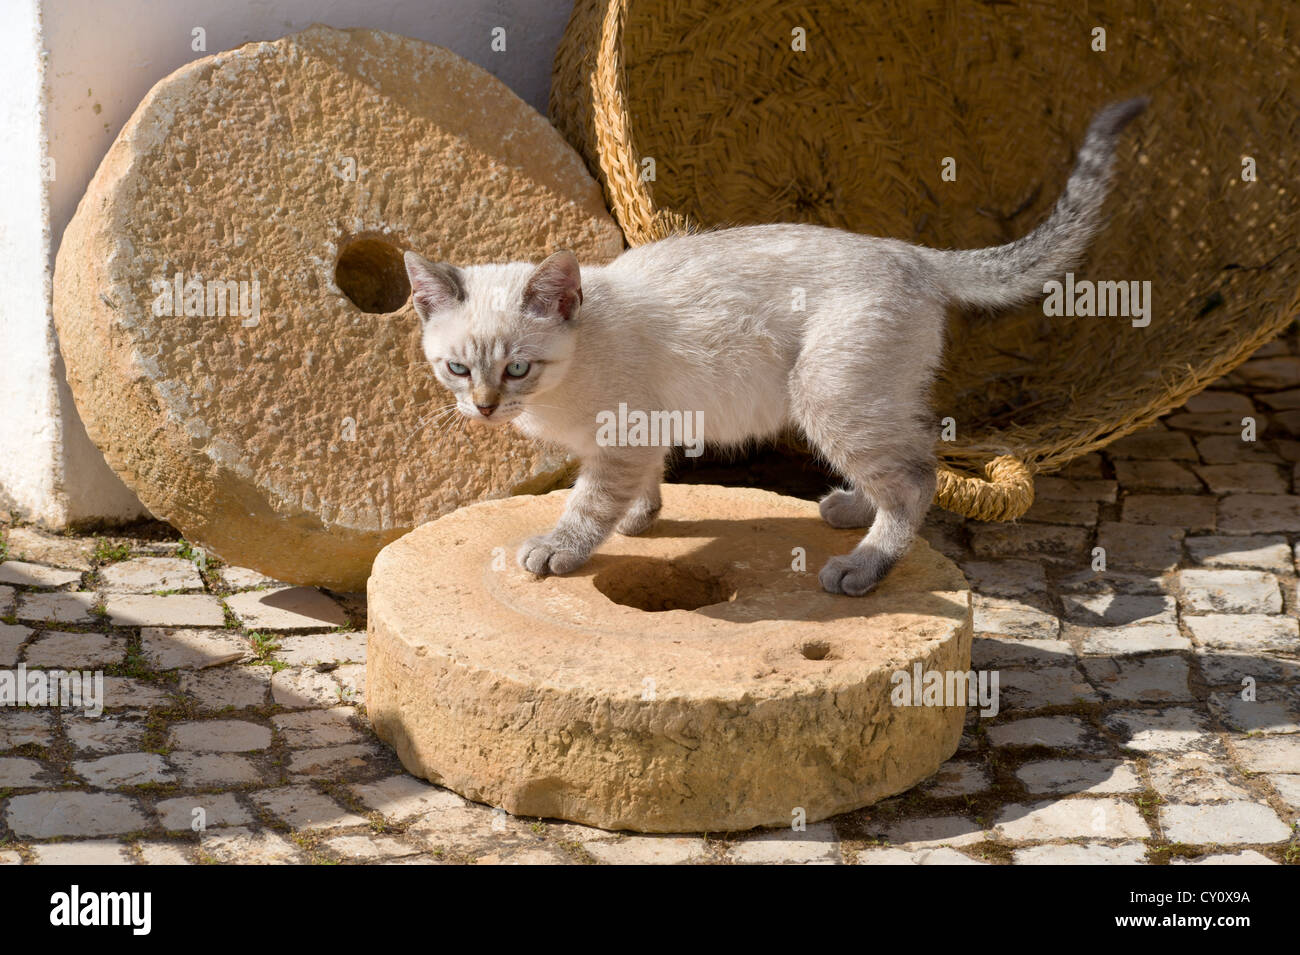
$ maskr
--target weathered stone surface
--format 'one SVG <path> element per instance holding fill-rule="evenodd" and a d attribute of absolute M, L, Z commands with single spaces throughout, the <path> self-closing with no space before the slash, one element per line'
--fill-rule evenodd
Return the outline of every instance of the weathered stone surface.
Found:
<path fill-rule="evenodd" d="M 980 558 L 1032 557 L 1036 560 L 1057 563 L 1079 564 L 1084 562 L 1084 550 L 1089 536 L 1086 528 L 1039 524 L 1017 524 L 1011 523 L 981 524 L 971 523 L 970 528 L 972 551 Z"/>
<path fill-rule="evenodd" d="M 336 778 L 346 771 L 361 769 L 383 754 L 379 746 L 371 743 L 362 743 L 319 747 L 297 750 L 289 755 L 288 771 L 296 777 L 309 776 L 328 776 Z"/>
<path fill-rule="evenodd" d="M 1170 803 L 1204 804 L 1223 801 L 1248 800 L 1252 794 L 1230 781 L 1222 756 L 1215 758 L 1206 753 L 1193 751 L 1166 756 L 1153 756 L 1147 765 L 1152 788 Z"/>
<path fill-rule="evenodd" d="M 408 530 L 471 500 L 552 484 L 564 458 L 505 430 L 421 427 L 446 398 L 424 366 L 401 259 L 404 248 L 463 264 L 539 258 L 564 246 L 590 262 L 610 259 L 623 241 L 582 161 L 546 121 L 488 73 L 445 50 L 391 34 L 315 27 L 277 41 L 254 43 L 190 63 L 156 85 L 136 110 L 101 165 L 61 243 L 53 304 L 69 380 L 91 437 L 152 512 L 225 560 L 295 583 L 359 590 L 378 549 Z M 235 315 L 204 296 L 198 315 L 160 315 L 178 273 L 183 282 L 259 282 L 260 302 Z"/>
<path fill-rule="evenodd" d="M 961 816 L 952 815 L 948 816 L 919 817 L 903 820 L 892 824 L 872 834 L 890 844 L 908 847 L 909 849 L 932 848 L 943 846 L 966 846 L 983 841 L 989 837 L 988 831 L 976 822 Z"/>
<path fill-rule="evenodd" d="M 29 666 L 70 669 L 92 669 L 120 662 L 125 654 L 127 647 L 125 638 L 95 633 L 81 633 L 49 631 L 27 646 L 24 657 Z"/>
<path fill-rule="evenodd" d="M 1070 794 L 1075 793 L 1104 794 L 1124 793 L 1140 790 L 1142 786 L 1133 766 L 1116 760 L 1069 760 L 1055 759 L 1027 763 L 1019 768 L 1016 774 L 1030 793 Z"/>
<path fill-rule="evenodd" d="M 224 629 L 161 628 L 145 627 L 141 633 L 142 648 L 146 657 L 152 665 L 160 669 L 172 669 L 186 667 L 203 668 L 241 660 L 252 656 L 252 647 L 239 633 Z"/>
<path fill-rule="evenodd" d="M 32 850 L 36 863 L 42 865 L 129 865 L 130 861 L 123 845 L 107 841 L 74 841 L 68 842 L 33 846 Z"/>
<path fill-rule="evenodd" d="M 1042 564 L 1036 561 L 1014 560 L 997 561 L 969 561 L 960 566 L 974 589 L 986 596 L 1023 599 L 1028 595 L 1046 594 L 1047 582 Z"/>
<path fill-rule="evenodd" d="M 1079 701 L 1096 702 L 1098 696 L 1072 665 L 1059 667 L 1042 667 L 1029 670 L 1001 670 L 1000 686 L 1001 708 L 1003 712 L 1016 712 L 1048 706 L 1067 704 Z"/>
<path fill-rule="evenodd" d="M 1017 747 L 1046 746 L 1056 748 L 1090 748 L 1094 745 L 1089 738 L 1085 726 L 1076 716 L 1055 716 L 1024 719 L 989 727 L 988 734 L 990 740 L 996 747 Z"/>
<path fill-rule="evenodd" d="M 1229 533 L 1262 533 L 1272 531 L 1300 532 L 1300 496 L 1276 494 L 1234 494 L 1221 499 L 1219 507 L 1218 530 Z"/>
<path fill-rule="evenodd" d="M 75 539 L 53 534 L 31 526 L 9 528 L 6 535 L 9 557 L 29 562 L 49 564 L 64 568 L 73 568 L 80 571 L 90 570 L 95 541 L 85 538 Z"/>
<path fill-rule="evenodd" d="M 271 744 L 272 734 L 267 727 L 245 721 L 233 720 L 209 720 L 209 721 L 181 723 L 172 727 L 171 742 L 177 749 L 204 752 L 222 753 L 243 752 L 265 749 Z"/>
<path fill-rule="evenodd" d="M 996 668 L 1004 666 L 1035 665 L 1058 667 L 1075 661 L 1075 654 L 1069 643 L 1063 640 L 1043 640 L 989 637 L 977 637 L 972 643 L 972 665 L 977 668 Z"/>
<path fill-rule="evenodd" d="M 1072 623 L 1095 627 L 1117 627 L 1132 624 L 1152 625 L 1157 624 L 1172 624 L 1176 623 L 1175 604 L 1173 598 L 1163 595 L 1143 595 L 1100 593 L 1094 594 L 1063 596 L 1062 601 L 1067 619 Z"/>
<path fill-rule="evenodd" d="M 1292 570 L 1292 555 L 1284 537 L 1279 535 L 1262 535 L 1258 536 L 1213 536 L 1186 538 L 1185 544 L 1192 559 L 1198 563 L 1214 567 L 1237 567 L 1286 572 Z"/>
<path fill-rule="evenodd" d="M 1117 846 L 1065 844 L 1042 845 L 1017 850 L 1013 855 L 1013 863 L 1019 865 L 1141 865 L 1145 860 L 1146 847 L 1140 843 L 1130 843 Z"/>
<path fill-rule="evenodd" d="M 1085 501 L 1100 503 L 1115 503 L 1117 493 L 1117 483 L 1111 480 L 1072 480 L 1060 477 L 1040 476 L 1035 479 L 1035 498 L 1041 498 L 1050 500 Z"/>
<path fill-rule="evenodd" d="M 786 828 L 763 833 L 730 846 L 730 855 L 737 862 L 743 864 L 837 864 L 840 860 L 839 846 L 832 825 L 825 823 L 819 825 L 812 825 L 801 831 Z"/>
<path fill-rule="evenodd" d="M 1278 865 L 1274 861 L 1254 850 L 1245 850 L 1238 853 L 1207 855 L 1194 860 L 1183 858 L 1175 858 L 1171 860 L 1171 865 L 1207 865 L 1211 866 L 1224 865 Z"/>
<path fill-rule="evenodd" d="M 203 594 L 163 595 L 146 595 L 127 594 L 107 596 L 106 609 L 112 625 L 119 626 L 170 627 L 221 627 L 224 622 L 224 613 L 217 597 Z"/>
<path fill-rule="evenodd" d="M 1221 465 L 1205 465 L 1197 468 L 1197 473 L 1214 494 L 1242 493 L 1281 494 L 1288 490 L 1287 483 L 1277 466 L 1264 463 L 1240 463 Z"/>
<path fill-rule="evenodd" d="M 1099 839 L 1141 839 L 1150 835 L 1148 827 L 1132 803 L 1110 797 L 1048 801 L 1025 805 L 1011 804 L 1004 807 L 993 831 L 1003 839 L 1018 841 L 1088 837 Z"/>
<path fill-rule="evenodd" d="M 72 792 L 42 792 L 11 797 L 6 808 L 6 822 L 19 837 L 46 838 L 61 836 L 90 836 L 130 832 L 148 827 L 148 821 L 133 800 L 115 794 Z"/>
<path fill-rule="evenodd" d="M 43 768 L 40 763 L 34 760 L 22 758 L 10 758 L 0 757 L 0 789 L 15 788 L 21 788 L 39 785 L 39 780 L 43 773 Z"/>
<path fill-rule="evenodd" d="M 200 707 L 207 710 L 238 709 L 265 705 L 271 687 L 272 667 L 240 667 L 221 668 L 199 673 L 183 673 L 179 686 L 183 692 L 196 700 Z"/>
<path fill-rule="evenodd" d="M 973 763 L 949 761 L 923 787 L 926 794 L 938 798 L 973 794 L 988 789 L 992 782 L 988 773 L 983 767 Z"/>
<path fill-rule="evenodd" d="M 352 742 L 362 738 L 362 733 L 351 721 L 356 712 L 352 707 L 336 707 L 329 710 L 316 710 L 279 714 L 272 717 L 272 722 L 290 747 L 318 747 Z"/>
<path fill-rule="evenodd" d="M 284 637 L 277 641 L 279 648 L 275 653 L 276 658 L 292 665 L 311 665 L 353 662 L 364 662 L 366 638 L 364 631 L 345 631 Z"/>
<path fill-rule="evenodd" d="M 51 743 L 54 733 L 54 723 L 50 712 L 10 708 L 0 708 L 0 752 L 28 744 L 47 746 Z"/>
<path fill-rule="evenodd" d="M 1183 752 L 1213 744 L 1209 727 L 1202 716 L 1191 708 L 1175 707 L 1158 713 L 1140 710 L 1115 712 L 1106 717 L 1106 722 L 1111 729 L 1127 739 L 1124 745 L 1131 749 L 1147 752 Z"/>
<path fill-rule="evenodd" d="M 1246 770 L 1259 773 L 1300 773 L 1300 733 L 1290 735 L 1266 737 L 1252 737 L 1236 740 L 1234 744 L 1239 761 Z"/>
<path fill-rule="evenodd" d="M 178 843 L 156 842 L 144 842 L 139 844 L 139 849 L 142 862 L 147 865 L 187 865 L 192 864 L 186 846 Z"/>
<path fill-rule="evenodd" d="M 1161 826 L 1170 841 L 1192 844 L 1263 844 L 1285 841 L 1292 831 L 1269 807 L 1249 802 L 1230 802 L 1217 805 L 1170 805 L 1161 807 L 1159 813 Z"/>
<path fill-rule="evenodd" d="M 668 484 L 660 529 L 643 538 L 616 537 L 604 545 L 582 572 L 538 580 L 493 554 L 551 526 L 563 507 L 564 492 L 480 504 L 451 514 L 384 549 L 370 582 L 366 712 L 410 771 L 516 815 L 554 817 L 610 828 L 678 832 L 790 825 L 792 809 L 802 806 L 810 823 L 907 789 L 934 773 L 958 746 L 964 706 L 892 706 L 893 674 L 919 663 L 926 671 L 967 671 L 972 617 L 964 579 L 955 566 L 919 542 L 876 591 L 860 599 L 827 595 L 816 582 L 821 561 L 852 548 L 859 535 L 825 526 L 814 504 L 753 490 Z M 808 571 L 791 571 L 793 547 L 807 550 Z"/>
<path fill-rule="evenodd" d="M 989 864 L 965 855 L 957 850 L 946 847 L 935 848 L 907 849 L 886 848 L 880 849 L 868 848 L 858 854 L 856 865 L 984 865 Z"/>
<path fill-rule="evenodd" d="M 17 665 L 20 647 L 36 632 L 31 629 L 20 625 L 0 623 L 0 667 L 11 668 Z"/>
<path fill-rule="evenodd" d="M 1182 433 L 1162 430 L 1149 430 L 1124 437 L 1108 445 L 1107 452 L 1112 458 L 1121 459 L 1156 460 L 1197 460 L 1197 453 L 1188 436 Z"/>
<path fill-rule="evenodd" d="M 72 745 L 80 753 L 120 753 L 140 750 L 146 726 L 143 720 L 131 720 L 102 716 L 98 717 L 74 716 L 65 713 L 63 717 L 64 731 Z"/>
<path fill-rule="evenodd" d="M 232 786 L 261 782 L 261 775 L 252 761 L 245 757 L 227 754 L 173 753 L 170 761 L 182 772 L 184 784 L 191 787 Z"/>
<path fill-rule="evenodd" d="M 1215 521 L 1215 502 L 1213 498 L 1192 495 L 1168 494 L 1128 494 L 1123 505 L 1123 522 L 1153 525 L 1177 526 L 1189 531 L 1213 530 Z"/>
<path fill-rule="evenodd" d="M 186 831 L 194 829 L 196 822 L 200 824 L 197 831 L 209 828 L 250 824 L 254 820 L 232 793 L 217 793 L 185 796 L 160 801 L 154 808 L 164 828 L 176 831 Z"/>
<path fill-rule="evenodd" d="M 1181 526 L 1103 522 L 1099 526 L 1097 542 L 1106 552 L 1109 571 L 1131 572 L 1141 570 L 1165 571 L 1176 567 L 1181 557 L 1181 543 L 1186 531 Z"/>
<path fill-rule="evenodd" d="M 246 592 L 227 598 L 226 604 L 247 627 L 256 630 L 279 631 L 341 626 L 347 622 L 346 615 L 337 602 L 314 588 L 290 587 Z"/>
<path fill-rule="evenodd" d="M 1266 572 L 1249 570 L 1184 570 L 1179 574 L 1184 609 L 1196 613 L 1277 614 L 1282 610 L 1282 601 L 1276 577 Z"/>
<path fill-rule="evenodd" d="M 1131 490 L 1200 491 L 1203 485 L 1196 475 L 1184 465 L 1174 461 L 1117 460 L 1114 465 L 1119 485 Z"/>
<path fill-rule="evenodd" d="M 91 612 L 96 603 L 96 594 L 87 592 L 58 592 L 52 593 L 30 592 L 21 595 L 18 603 L 17 616 L 23 620 L 66 623 L 91 623 L 95 618 Z"/>
<path fill-rule="evenodd" d="M 148 594 L 160 591 L 203 590 L 204 584 L 196 566 L 190 561 L 174 557 L 139 557 L 102 567 L 98 572 L 100 589 L 117 593 Z"/>
<path fill-rule="evenodd" d="M 60 587 L 80 581 L 82 572 L 57 568 L 15 560 L 10 560 L 0 563 L 0 583 L 32 587 L 49 588 Z"/>
<path fill-rule="evenodd" d="M 1248 396 L 1229 391 L 1214 391 L 1210 390 L 1194 395 L 1187 400 L 1182 410 L 1194 414 L 1227 413 L 1242 415 L 1252 415 L 1256 409 Z M 1177 427 L 1172 418 L 1167 422 L 1173 427 Z"/>
<path fill-rule="evenodd" d="M 1036 639 L 1053 639 L 1059 634 L 1060 623 L 1055 614 L 1045 612 L 1029 604 L 1005 598 L 981 597 L 974 601 L 974 633 L 984 636 L 1001 636 Z"/>
<path fill-rule="evenodd" d="M 73 762 L 72 770 L 96 788 L 113 788 L 153 783 L 164 783 L 173 781 L 171 772 L 160 755 L 150 753 L 137 752 L 120 754 Z"/>
<path fill-rule="evenodd" d="M 365 819 L 344 809 L 327 796 L 308 786 L 302 785 L 260 791 L 251 797 L 256 803 L 294 828 L 299 829 L 341 828 L 367 824 Z"/>
<path fill-rule="evenodd" d="M 615 865 L 682 864 L 700 860 L 706 856 L 707 848 L 704 839 L 666 835 L 641 835 L 628 837 L 617 841 L 592 841 L 584 844 L 583 848 L 599 862 Z"/>
<path fill-rule="evenodd" d="M 1193 699 L 1193 695 L 1188 686 L 1189 670 L 1187 663 L 1179 656 L 1161 656 L 1137 659 L 1124 657 L 1108 658 L 1084 658 L 1083 663 L 1084 672 L 1104 697 L 1119 700 L 1154 702 L 1180 701 Z"/>
<path fill-rule="evenodd" d="M 1162 651 L 1191 649 L 1191 641 L 1181 635 L 1175 623 L 1135 624 L 1125 626 L 1082 628 L 1071 628 L 1070 636 L 1080 636 L 1082 652 L 1086 655 L 1122 656 Z"/>
<path fill-rule="evenodd" d="M 219 863 L 255 865 L 297 863 L 305 861 L 303 853 L 290 842 L 274 832 L 265 830 L 255 831 L 241 826 L 202 834 L 199 851 L 201 858 Z"/>

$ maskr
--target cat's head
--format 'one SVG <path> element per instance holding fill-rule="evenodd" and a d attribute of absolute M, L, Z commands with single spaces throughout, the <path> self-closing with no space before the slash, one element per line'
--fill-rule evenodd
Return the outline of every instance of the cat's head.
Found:
<path fill-rule="evenodd" d="M 429 261 L 410 251 L 404 254 L 414 308 L 422 323 L 422 348 L 438 380 L 454 394 L 459 412 L 471 420 L 496 424 L 511 420 L 564 378 L 575 349 L 575 325 L 583 301 L 578 261 L 570 251 L 556 252 L 535 268 L 526 264 L 492 265 L 461 268 Z"/>

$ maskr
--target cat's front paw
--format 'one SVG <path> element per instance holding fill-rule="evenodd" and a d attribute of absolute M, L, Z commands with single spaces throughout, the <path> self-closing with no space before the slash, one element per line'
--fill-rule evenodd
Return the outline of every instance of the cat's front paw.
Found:
<path fill-rule="evenodd" d="M 565 574 L 577 569 L 587 562 L 589 554 L 566 547 L 551 534 L 531 538 L 522 544 L 517 553 L 517 560 L 521 567 L 540 577 Z"/>
<path fill-rule="evenodd" d="M 819 582 L 828 593 L 860 597 L 875 587 L 886 575 L 892 566 L 892 562 L 869 550 L 857 550 L 850 554 L 832 557 L 819 572 Z"/>

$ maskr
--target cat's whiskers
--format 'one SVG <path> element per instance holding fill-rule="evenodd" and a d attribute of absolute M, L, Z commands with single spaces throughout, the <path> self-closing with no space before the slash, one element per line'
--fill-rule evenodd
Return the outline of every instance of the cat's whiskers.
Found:
<path fill-rule="evenodd" d="M 458 411 L 457 405 L 452 404 L 436 408 L 427 415 L 420 419 L 417 425 L 407 437 L 402 447 L 404 452 L 414 438 L 430 424 L 436 421 L 440 424 L 449 415 Z"/>

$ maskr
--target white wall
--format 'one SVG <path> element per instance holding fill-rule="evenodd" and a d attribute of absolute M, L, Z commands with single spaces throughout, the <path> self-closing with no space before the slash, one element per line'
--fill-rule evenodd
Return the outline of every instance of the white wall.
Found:
<path fill-rule="evenodd" d="M 24 517 L 53 526 L 94 519 L 125 520 L 142 513 L 138 501 L 109 470 L 87 438 L 63 376 L 50 313 L 50 282 L 59 240 L 97 166 L 137 103 L 158 80 L 191 60 L 254 40 L 274 39 L 318 22 L 339 28 L 366 27 L 413 36 L 446 47 L 492 72 L 544 114 L 551 64 L 573 0 L 205 0 L 0 0 L 0 90 L 0 132 L 7 146 L 0 153 L 0 179 L 8 188 L 0 209 L 0 397 L 0 503 Z M 490 47 L 495 26 L 506 30 L 506 51 L 497 53 Z M 48 149 L 57 177 L 47 184 L 40 173 Z M 192 50 L 194 28 L 205 29 L 206 52 Z"/>

